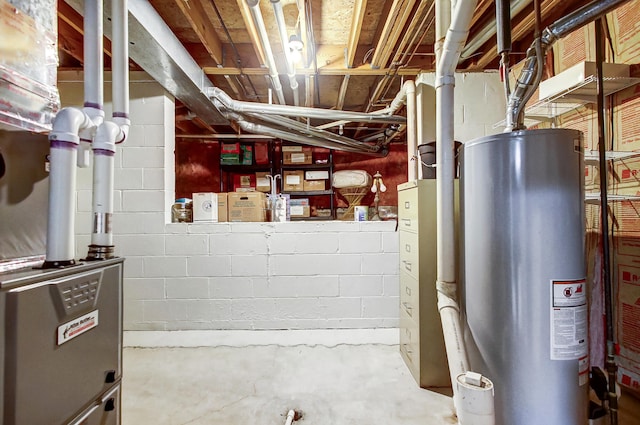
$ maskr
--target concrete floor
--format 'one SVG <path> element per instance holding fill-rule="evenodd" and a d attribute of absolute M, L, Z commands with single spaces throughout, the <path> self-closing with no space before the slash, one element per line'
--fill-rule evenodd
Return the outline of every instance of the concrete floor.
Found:
<path fill-rule="evenodd" d="M 340 345 L 332 348 L 321 346 L 300 346 L 288 347 L 274 346 L 175 348 L 126 348 L 124 354 L 123 408 L 123 425 L 153 424 L 158 425 L 209 425 L 284 424 L 289 408 L 302 412 L 302 419 L 294 423 L 324 425 L 455 424 L 450 397 L 418 388 L 401 360 L 397 346 L 371 345 L 352 346 Z"/>
<path fill-rule="evenodd" d="M 357 334 L 346 336 L 354 340 L 348 344 L 323 341 L 324 345 L 294 345 L 309 337 L 309 333 L 299 333 L 298 341 L 276 345 L 260 345 L 197 347 L 199 339 L 177 342 L 183 347 L 159 347 L 163 342 L 176 343 L 165 337 L 154 337 L 144 342 L 154 348 L 124 348 L 123 425 L 153 424 L 158 425 L 273 425 L 284 424 L 289 408 L 301 412 L 302 418 L 293 424 L 338 425 L 441 425 L 457 423 L 452 414 L 452 405 L 450 397 L 418 388 L 405 366 L 393 341 L 380 344 L 370 343 L 380 338 L 359 338 Z M 625 392 L 621 399 L 619 425 L 640 425 L 640 402 Z"/>

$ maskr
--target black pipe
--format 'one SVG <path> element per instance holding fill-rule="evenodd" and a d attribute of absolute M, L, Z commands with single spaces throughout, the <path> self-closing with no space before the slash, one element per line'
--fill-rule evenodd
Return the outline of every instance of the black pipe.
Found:
<path fill-rule="evenodd" d="M 604 115 L 604 85 L 603 72 L 604 52 L 604 41 L 602 33 L 603 20 L 599 17 L 595 24 L 597 82 L 597 113 L 600 178 L 601 218 L 601 232 L 603 251 L 603 273 L 605 304 L 606 332 L 606 368 L 608 375 L 608 403 L 610 418 L 610 425 L 618 425 L 617 414 L 616 374 L 617 368 L 615 361 L 613 319 L 613 306 L 609 238 L 607 182 L 608 166 L 606 158 Z"/>
<path fill-rule="evenodd" d="M 496 0 L 495 4 L 496 8 L 497 46 L 497 50 L 498 54 L 502 54 L 504 52 L 510 52 L 512 47 L 511 32 L 510 0 Z"/>

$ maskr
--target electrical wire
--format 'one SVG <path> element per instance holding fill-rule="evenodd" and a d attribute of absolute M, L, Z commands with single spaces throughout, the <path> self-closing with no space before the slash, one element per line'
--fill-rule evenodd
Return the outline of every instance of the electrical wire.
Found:
<path fill-rule="evenodd" d="M 243 67 L 240 55 L 228 29 L 222 18 L 221 14 L 214 0 L 212 0 L 211 3 L 217 16 L 220 23 L 231 46 L 234 52 L 237 67 L 239 68 L 241 76 L 248 81 L 254 93 L 256 99 L 261 102 L 260 97 L 254 85 L 249 76 L 245 75 L 243 71 Z M 245 90 L 242 84 L 239 86 L 243 87 L 243 91 Z"/>

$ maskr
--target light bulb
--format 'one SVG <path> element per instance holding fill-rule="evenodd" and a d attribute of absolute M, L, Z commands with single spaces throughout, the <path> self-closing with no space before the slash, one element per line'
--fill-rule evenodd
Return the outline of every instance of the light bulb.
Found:
<path fill-rule="evenodd" d="M 386 192 L 387 188 L 386 187 L 382 181 L 381 179 L 380 181 L 380 191 L 382 192 Z"/>
<path fill-rule="evenodd" d="M 371 192 L 374 193 L 378 192 L 377 191 L 377 187 L 375 183 L 374 183 L 371 188 Z"/>

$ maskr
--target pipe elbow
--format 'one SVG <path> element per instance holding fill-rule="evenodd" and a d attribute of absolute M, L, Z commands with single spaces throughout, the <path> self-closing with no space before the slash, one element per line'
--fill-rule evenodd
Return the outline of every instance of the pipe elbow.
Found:
<path fill-rule="evenodd" d="M 131 120 L 126 116 L 117 116 L 113 118 L 113 122 L 118 126 L 120 130 L 119 134 L 116 138 L 116 144 L 120 144 L 124 142 L 128 136 Z"/>
<path fill-rule="evenodd" d="M 78 144 L 80 139 L 79 136 L 80 131 L 87 129 L 93 126 L 93 123 L 87 114 L 85 114 L 82 110 L 75 108 L 64 108 L 57 113 L 52 125 L 52 130 L 49 134 L 49 140 L 63 141 Z"/>
<path fill-rule="evenodd" d="M 246 4 L 250 7 L 252 8 L 257 6 L 259 4 L 259 0 L 245 0 Z"/>
<path fill-rule="evenodd" d="M 118 139 L 121 135 L 121 127 L 114 122 L 106 121 L 101 124 L 96 131 L 96 135 L 92 144 L 92 149 L 94 152 L 99 151 L 107 151 L 115 154 L 116 149 L 115 146 Z"/>
<path fill-rule="evenodd" d="M 407 94 L 415 93 L 416 91 L 416 86 L 414 80 L 407 80 L 403 85 L 403 87 L 405 90 Z"/>

